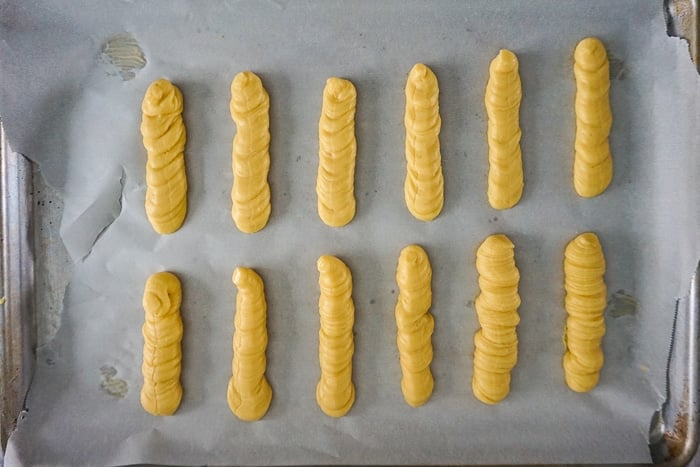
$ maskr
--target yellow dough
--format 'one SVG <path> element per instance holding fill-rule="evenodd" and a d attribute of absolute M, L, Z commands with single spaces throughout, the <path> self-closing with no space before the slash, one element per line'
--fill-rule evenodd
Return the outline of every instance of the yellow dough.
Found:
<path fill-rule="evenodd" d="M 266 324 L 266 304 L 263 281 L 257 273 L 251 269 L 239 267 L 235 269 L 232 278 L 233 283 L 239 288 L 236 300 L 235 329 L 233 344 L 232 376 L 228 385 L 227 398 L 230 409 L 240 419 L 246 421 L 255 421 L 263 417 L 269 408 L 272 396 L 272 390 L 265 376 L 266 366 L 266 350 L 268 339 Z"/>
<path fill-rule="evenodd" d="M 355 401 L 355 389 L 352 379 L 352 359 L 354 351 L 353 327 L 354 323 L 354 306 L 352 298 L 352 277 L 349 268 L 336 257 L 325 255 L 318 258 L 317 265 L 319 276 L 320 295 L 319 302 L 320 323 L 319 340 L 319 358 L 321 373 L 316 392 L 317 403 L 324 413 L 332 417 L 341 417 L 349 411 Z"/>
<path fill-rule="evenodd" d="M 401 250 L 396 275 L 399 292 L 395 313 L 397 328 L 397 340 L 403 377 L 401 383 L 401 388 L 406 402 L 414 408 L 425 404 L 432 394 L 434 382 L 430 367 L 433 356 L 431 337 L 434 329 L 434 318 L 429 312 L 432 299 L 431 283 L 432 269 L 426 252 L 419 245 L 411 245 Z"/>
<path fill-rule="evenodd" d="M 161 78 L 149 85 L 142 103 L 142 122 L 140 127 L 143 138 L 143 144 L 147 151 L 146 179 L 147 183 L 145 206 L 147 216 L 154 230 L 160 234 L 168 234 L 177 231 L 184 221 L 187 209 L 187 182 L 184 157 L 184 148 L 186 140 L 186 131 L 182 117 L 183 99 L 180 90 L 167 80 Z"/>
<path fill-rule="evenodd" d="M 140 396 L 141 404 L 145 411 L 153 415 L 171 415 L 178 409 L 182 396 L 182 387 L 180 383 L 181 363 L 181 342 L 183 334 L 183 326 L 180 314 L 181 296 L 181 288 L 179 280 L 173 273 L 161 272 L 150 276 L 146 283 L 143 299 L 143 305 L 145 312 L 145 322 L 142 328 L 144 343 L 142 371 L 144 381 Z"/>
<path fill-rule="evenodd" d="M 232 217 L 238 229 L 246 233 L 259 232 L 267 223 L 271 212 L 270 195 L 270 187 L 267 180 L 270 166 L 269 146 L 270 142 L 269 123 L 269 97 L 259 77 L 250 71 L 238 73 L 231 84 L 230 112 L 237 128 L 233 143 L 232 157 L 233 185 L 231 193 L 232 205 Z"/>
<path fill-rule="evenodd" d="M 507 209 L 516 205 L 521 197 L 524 185 L 520 143 L 521 135 L 519 124 L 519 111 L 522 94 L 518 59 L 514 53 L 503 48 L 492 61 L 489 70 L 490 75 L 485 94 L 485 104 L 488 116 L 489 169 L 487 194 L 490 205 L 495 209 Z"/>
<path fill-rule="evenodd" d="M 514 245 L 507 236 L 499 234 L 487 237 L 477 251 L 476 267 L 479 274 L 480 293 L 476 300 L 475 305 L 481 329 L 475 334 L 474 369 L 472 385 L 474 395 L 481 401 L 487 404 L 496 404 L 505 398 L 510 390 L 510 372 L 517 362 L 518 348 L 518 340 L 516 328 L 520 320 L 517 310 L 520 304 L 520 298 L 518 292 L 519 274 L 514 257 Z"/>
<path fill-rule="evenodd" d="M 444 202 L 444 181 L 442 171 L 439 136 L 441 125 L 439 110 L 439 91 L 437 78 L 430 68 L 420 63 L 414 66 L 409 74 L 405 89 L 406 103 L 404 122 L 406 131 L 405 152 L 407 171 L 404 188 L 405 199 L 408 210 L 419 220 L 430 221 L 436 218 L 441 212 Z"/>
<path fill-rule="evenodd" d="M 348 224 L 354 217 L 356 208 L 354 193 L 354 177 L 356 154 L 355 122 L 356 90 L 350 81 L 333 77 L 327 80 L 324 90 L 322 111 L 319 123 L 319 163 L 316 189 L 318 198 L 318 214 L 327 226 L 338 227 Z"/>
<path fill-rule="evenodd" d="M 575 102 L 576 124 L 574 172 L 574 184 L 576 192 L 581 196 L 587 198 L 597 196 L 606 190 L 612 179 L 613 167 L 608 138 L 612 123 L 609 95 L 610 82 L 609 75 L 609 65 L 604 45 L 598 39 L 590 37 L 579 42 L 574 53 L 574 70 L 577 88 Z"/>
<path fill-rule="evenodd" d="M 570 389 L 577 392 L 588 392 L 598 384 L 600 370 L 604 362 L 604 357 L 600 342 L 606 331 L 604 317 L 607 291 L 603 276 L 606 268 L 604 255 L 598 237 L 592 233 L 584 233 L 575 238 L 566 246 L 564 264 L 566 297 L 565 306 L 568 314 L 565 337 L 566 351 L 563 361 L 566 382 Z"/>

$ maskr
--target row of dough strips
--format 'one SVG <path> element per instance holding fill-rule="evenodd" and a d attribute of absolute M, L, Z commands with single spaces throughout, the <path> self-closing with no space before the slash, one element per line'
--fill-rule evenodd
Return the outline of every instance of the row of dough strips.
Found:
<path fill-rule="evenodd" d="M 147 153 L 146 176 L 147 185 L 145 205 L 149 221 L 158 233 L 166 234 L 176 232 L 185 220 L 187 208 L 187 183 L 184 154 L 186 132 L 182 116 L 183 98 L 179 89 L 167 80 L 161 78 L 150 85 L 143 100 L 141 132 Z M 271 211 L 268 177 L 270 166 L 269 97 L 260 78 L 249 70 L 236 75 L 231 85 L 230 112 L 237 129 L 232 148 L 232 217 L 239 231 L 249 233 L 259 232 L 267 224 Z M 613 168 L 608 138 L 612 124 L 609 96 L 609 66 L 605 47 L 597 38 L 586 38 L 577 45 L 574 54 L 576 132 L 574 144 L 573 185 L 578 195 L 588 198 L 603 193 L 612 180 Z M 441 127 L 438 81 L 431 68 L 419 63 L 409 73 L 405 90 L 405 146 L 406 174 L 404 189 L 406 206 L 414 217 L 422 221 L 432 221 L 440 214 L 444 203 L 444 186 L 439 136 Z M 357 145 L 355 135 L 356 88 L 349 80 L 334 77 L 328 79 L 324 91 L 318 134 L 319 158 L 316 189 L 318 213 L 325 224 L 334 227 L 346 226 L 355 217 L 354 177 Z M 514 53 L 504 49 L 491 62 L 484 100 L 488 116 L 487 132 L 489 169 L 487 194 L 490 205 L 496 209 L 508 209 L 519 203 L 524 185 L 520 140 L 519 112 L 522 94 L 518 59 Z"/>
<path fill-rule="evenodd" d="M 477 250 L 476 263 L 480 292 L 474 303 L 480 327 L 474 336 L 473 372 L 472 387 L 474 396 L 484 404 L 497 404 L 510 393 L 510 372 L 517 362 L 520 295 L 518 289 L 520 274 L 515 262 L 515 246 L 505 234 L 495 234 L 486 238 Z M 604 310 L 606 305 L 605 260 L 599 238 L 593 233 L 583 233 L 569 242 L 564 253 L 566 327 L 563 331 L 566 347 L 562 363 L 566 385 L 575 392 L 589 392 L 597 385 L 604 358 L 601 341 L 605 333 Z M 318 351 L 321 374 L 316 391 L 317 406 L 328 416 L 341 417 L 349 412 L 355 400 L 355 390 L 352 378 L 354 308 L 351 271 L 338 257 L 323 255 L 317 261 L 320 294 L 318 304 L 320 322 Z M 172 415 L 179 407 L 183 390 L 180 381 L 183 326 L 180 314 L 181 290 L 179 279 L 171 272 L 158 272 L 147 280 L 143 300 L 145 313 L 141 400 L 144 410 L 154 415 Z M 435 323 L 430 310 L 432 302 L 432 270 L 428 254 L 419 245 L 409 245 L 400 252 L 396 274 L 399 292 L 395 309 L 398 348 L 402 373 L 400 388 L 408 405 L 414 408 L 425 404 L 432 395 L 434 381 L 430 366 L 433 358 L 432 337 Z M 255 421 L 265 416 L 272 398 L 272 389 L 266 377 L 267 305 L 263 280 L 252 268 L 237 267 L 231 279 L 238 289 L 234 322 L 232 373 L 226 394 L 230 409 L 240 420 Z"/>

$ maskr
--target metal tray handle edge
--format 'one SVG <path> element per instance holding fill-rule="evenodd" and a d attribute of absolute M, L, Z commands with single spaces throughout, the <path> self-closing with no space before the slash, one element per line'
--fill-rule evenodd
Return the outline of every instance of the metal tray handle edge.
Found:
<path fill-rule="evenodd" d="M 680 453 L 663 464 L 668 467 L 685 466 L 691 462 L 697 451 L 699 441 L 698 436 L 700 429 L 700 345 L 700 263 L 698 265 L 691 281 L 690 287 L 688 313 L 688 358 L 686 371 L 688 396 L 687 401 L 687 414 L 686 435 Z"/>
<path fill-rule="evenodd" d="M 2 268 L 3 294 L 0 316 L 2 326 L 0 334 L 2 357 L 2 406 L 0 412 L 0 441 L 3 454 L 10 434 L 23 410 L 34 367 L 36 330 L 34 312 L 34 279 L 32 163 L 22 155 L 11 151 L 0 118 L 0 193 L 2 197 L 2 245 L 3 255 Z"/>
<path fill-rule="evenodd" d="M 663 0 L 664 15 L 666 19 L 668 36 L 681 38 L 687 41 L 689 45 L 689 54 L 696 67 L 699 74 L 700 72 L 700 0 Z"/>

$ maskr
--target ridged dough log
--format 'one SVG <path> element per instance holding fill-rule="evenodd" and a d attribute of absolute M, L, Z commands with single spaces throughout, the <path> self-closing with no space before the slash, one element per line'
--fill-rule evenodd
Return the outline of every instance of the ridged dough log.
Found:
<path fill-rule="evenodd" d="M 507 209 L 516 205 L 521 198 L 524 185 L 520 142 L 521 132 L 519 125 L 519 112 L 522 95 L 518 60 L 514 52 L 504 49 L 492 60 L 489 69 L 490 75 L 485 94 L 485 102 L 488 118 L 488 151 L 489 166 L 487 194 L 490 206 L 496 209 Z"/>
<path fill-rule="evenodd" d="M 271 211 L 271 196 L 268 175 L 270 167 L 269 97 L 259 77 L 250 70 L 237 74 L 231 84 L 230 114 L 236 126 L 236 134 L 233 141 L 232 158 L 233 184 L 231 193 L 232 205 L 232 217 L 238 229 L 245 233 L 255 233 L 264 228 L 269 219 Z"/>
<path fill-rule="evenodd" d="M 426 403 L 433 393 L 434 381 L 430 366 L 433 356 L 433 351 L 431 338 L 434 328 L 434 319 L 429 311 L 432 300 L 432 291 L 431 287 L 432 271 L 428 256 L 424 249 L 417 245 L 410 245 L 403 249 L 399 258 L 396 276 L 399 292 L 395 313 L 397 328 L 397 342 L 402 372 L 401 389 L 407 404 L 415 408 Z"/>
<path fill-rule="evenodd" d="M 576 125 L 574 170 L 574 184 L 576 192 L 581 196 L 587 198 L 594 197 L 604 192 L 611 182 L 613 174 L 613 165 L 608 138 L 612 124 L 612 118 L 609 95 L 610 84 L 609 73 L 609 64 L 605 48 L 601 41 L 590 36 L 578 43 L 574 53 L 574 71 L 576 82 L 576 94 L 575 103 Z"/>
<path fill-rule="evenodd" d="M 439 135 L 441 127 L 441 120 L 439 112 L 439 91 L 437 78 L 430 68 L 420 63 L 414 66 L 409 74 L 405 89 L 405 156 L 407 164 L 407 172 L 404 187 L 405 201 L 408 209 L 415 218 L 424 221 L 431 221 L 440 214 L 444 203 L 444 182 L 442 170 Z"/>
<path fill-rule="evenodd" d="M 521 302 L 518 292 L 519 274 L 514 257 L 514 245 L 507 236 L 500 234 L 487 237 L 478 249 L 476 263 L 479 279 L 480 293 L 475 302 L 475 306 L 481 328 L 475 335 L 474 368 L 472 387 L 475 397 L 486 404 L 496 404 L 504 399 L 510 392 L 511 371 L 517 363 L 518 353 L 518 339 L 516 328 L 520 320 L 518 309 Z"/>
<path fill-rule="evenodd" d="M 607 290 L 604 278 L 606 265 L 601 243 L 594 233 L 585 233 L 578 236 L 566 246 L 564 262 L 565 284 L 565 307 L 568 314 L 565 336 L 566 351 L 563 361 L 566 384 L 575 392 L 588 392 L 598 384 L 600 371 L 604 363 L 604 357 L 601 341 L 606 331 L 604 316 L 607 300 Z"/>
<path fill-rule="evenodd" d="M 143 307 L 145 311 L 145 322 L 142 328 L 144 343 L 142 368 L 143 382 L 140 397 L 141 404 L 145 411 L 155 416 L 172 415 L 177 410 L 181 402 L 183 390 L 180 382 L 181 366 L 181 342 L 183 334 L 183 325 L 180 314 L 181 296 L 181 288 L 179 280 L 174 274 L 166 272 L 152 274 L 147 280 L 143 297 Z"/>
<path fill-rule="evenodd" d="M 356 90 L 353 84 L 348 80 L 332 77 L 327 80 L 323 95 L 323 103 L 319 126 L 319 162 L 316 188 L 318 215 L 327 226 L 338 227 L 346 225 L 353 219 L 356 209 L 356 202 L 354 194 L 354 178 L 357 147 L 355 133 Z"/>
<path fill-rule="evenodd" d="M 184 157 L 184 149 L 186 141 L 186 129 L 182 118 L 183 98 L 179 89 L 166 79 L 159 79 L 149 86 L 142 102 L 142 120 L 140 128 L 147 153 L 146 176 L 147 183 L 145 205 L 147 217 L 153 228 L 158 234 L 169 234 L 178 230 L 184 222 L 187 210 L 187 181 Z"/>
<path fill-rule="evenodd" d="M 317 265 L 319 276 L 320 295 L 319 302 L 320 325 L 319 338 L 319 361 L 322 374 L 317 385 L 316 396 L 318 405 L 325 414 L 332 417 L 341 417 L 351 409 L 355 399 L 355 389 L 352 379 L 352 359 L 354 351 L 353 327 L 354 323 L 354 304 L 352 298 L 352 278 L 350 269 L 336 257 L 325 255 L 318 258 Z"/>
<path fill-rule="evenodd" d="M 240 419 L 246 421 L 260 420 L 268 410 L 272 397 L 272 390 L 265 376 L 266 366 L 266 351 L 268 340 L 266 315 L 267 309 L 263 282 L 260 276 L 252 269 L 240 267 L 233 272 L 232 280 L 238 289 L 234 322 L 235 326 L 233 345 L 232 376 L 228 384 L 227 398 L 230 410 Z"/>

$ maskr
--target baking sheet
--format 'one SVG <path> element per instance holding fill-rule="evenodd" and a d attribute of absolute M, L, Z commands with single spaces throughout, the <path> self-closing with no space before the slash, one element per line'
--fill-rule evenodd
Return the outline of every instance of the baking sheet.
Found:
<path fill-rule="evenodd" d="M 661 4 L 641 1 L 597 2 L 396 2 L 103 2 L 6 2 L 0 9 L 0 108 L 13 148 L 40 163 L 44 175 L 66 197 L 61 235 L 77 265 L 65 294 L 63 319 L 55 340 L 39 349 L 37 372 L 27 402 L 29 410 L 10 439 L 5 460 L 25 463 L 98 464 L 166 463 L 192 464 L 649 462 L 647 436 L 650 418 L 663 396 L 666 354 L 676 298 L 684 295 L 699 254 L 698 180 L 698 80 L 683 42 L 665 37 Z M 508 399 L 494 408 L 479 403 L 471 394 L 473 335 L 478 326 L 472 303 L 478 291 L 473 254 L 485 236 L 498 231 L 512 236 L 521 273 L 520 354 Z M 601 385 L 589 394 L 575 394 L 565 387 L 561 367 L 563 326 L 562 253 L 566 242 L 586 229 L 599 233 L 608 259 L 607 279 L 611 296 Z M 176 234 L 161 238 L 151 230 L 144 213 L 145 155 L 139 133 L 140 101 L 149 82 L 164 75 L 184 91 L 190 210 L 184 227 Z M 273 216 L 265 230 L 252 236 L 237 232 L 230 218 L 230 145 L 235 131 L 228 112 L 229 85 L 234 73 L 249 68 L 260 74 L 271 98 Z M 599 199 L 579 200 L 571 186 L 574 86 L 570 59 L 577 40 L 595 34 L 605 42 L 612 60 L 613 151 L 616 171 L 611 188 Z M 325 253 L 339 255 L 353 269 L 356 310 L 354 376 L 358 398 L 348 417 L 328 419 L 316 406 L 318 315 L 316 257 Z M 440 83 L 446 206 L 440 218 L 428 224 L 414 220 L 403 205 L 403 89 L 409 68 L 420 60 L 434 68 Z M 143 284 L 149 274 L 166 269 L 177 273 L 183 281 L 183 403 L 174 417 L 152 418 L 139 408 Z M 433 263 L 435 392 L 427 406 L 412 410 L 402 400 L 393 311 L 396 298 L 394 271 L 400 249 L 413 241 L 424 245 Z M 344 229 L 325 228 L 316 213 L 317 124 L 325 78 L 336 75 L 353 80 L 358 90 L 357 218 Z M 234 292 L 229 275 L 238 264 L 256 268 L 267 283 L 269 345 L 267 375 L 275 394 L 269 413 L 260 423 L 241 423 L 227 409 L 225 394 L 230 371 Z M 520 58 L 523 93 L 521 120 L 526 189 L 520 205 L 506 212 L 491 211 L 485 197 L 487 167 L 483 97 L 489 62 L 502 46 L 514 50 Z M 140 45 L 147 65 L 121 73 L 103 52 L 106 43 L 127 33 Z"/>

